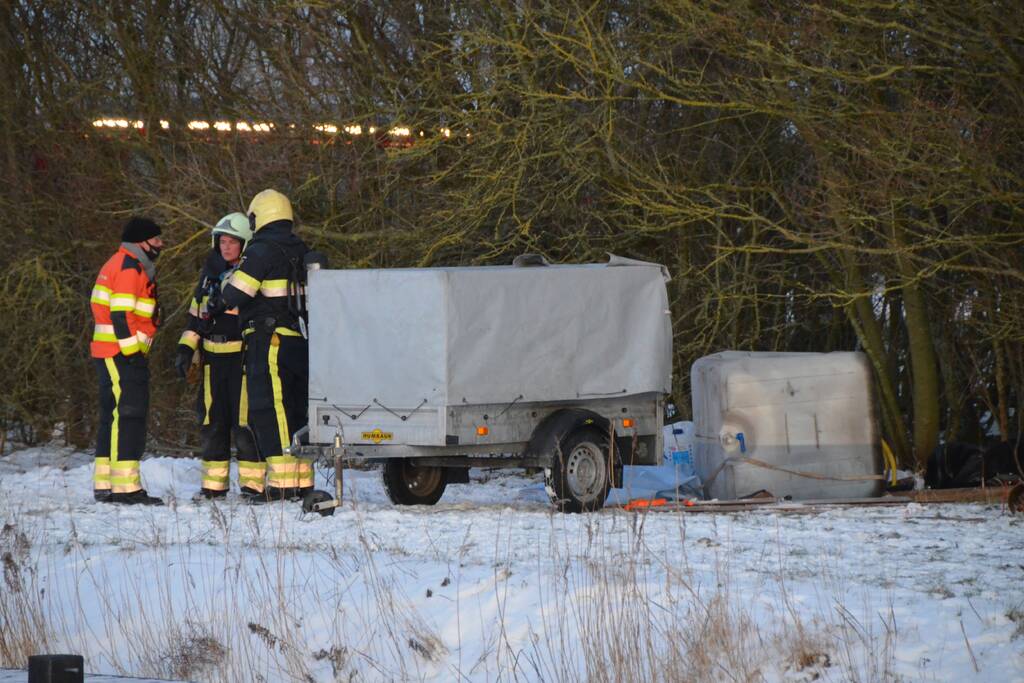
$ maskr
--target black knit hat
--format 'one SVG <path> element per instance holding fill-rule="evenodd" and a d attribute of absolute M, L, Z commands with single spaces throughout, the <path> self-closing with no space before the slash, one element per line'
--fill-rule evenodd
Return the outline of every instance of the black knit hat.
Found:
<path fill-rule="evenodd" d="M 147 218 L 141 217 L 132 217 L 124 226 L 122 232 L 121 241 L 131 243 L 143 242 L 149 239 L 161 235 L 161 228 L 153 221 Z"/>

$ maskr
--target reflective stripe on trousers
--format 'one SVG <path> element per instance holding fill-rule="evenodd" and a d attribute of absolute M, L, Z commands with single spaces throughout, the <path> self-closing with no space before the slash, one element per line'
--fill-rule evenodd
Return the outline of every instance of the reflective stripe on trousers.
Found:
<path fill-rule="evenodd" d="M 98 457 L 95 459 L 94 482 L 94 491 L 109 491 L 113 493 L 130 493 L 141 490 L 141 475 L 139 462 L 135 460 L 118 461 L 112 463 L 110 458 Z"/>
<path fill-rule="evenodd" d="M 239 461 L 238 465 L 239 475 L 239 486 L 244 489 L 248 489 L 260 493 L 264 492 L 267 467 L 267 463 L 261 462 Z"/>
<path fill-rule="evenodd" d="M 229 487 L 229 477 L 230 461 L 203 461 L 202 463 L 202 488 L 211 491 L 227 491 Z"/>
<path fill-rule="evenodd" d="M 110 466 L 110 475 L 111 491 L 114 493 L 131 493 L 142 489 L 139 460 L 124 460 L 126 461 L 112 462 Z"/>
<path fill-rule="evenodd" d="M 127 493 L 142 490 L 139 461 L 145 446 L 146 421 L 148 413 L 148 393 L 149 373 L 145 358 L 130 360 L 121 354 L 110 358 L 94 359 L 99 385 L 99 420 L 95 453 L 94 490 Z"/>
<path fill-rule="evenodd" d="M 110 457 L 96 457 L 94 469 L 94 491 L 111 491 L 110 470 Z"/>
<path fill-rule="evenodd" d="M 305 488 L 313 486 L 313 473 L 311 460 L 288 455 L 272 456 L 267 458 L 267 485 L 278 488 Z"/>

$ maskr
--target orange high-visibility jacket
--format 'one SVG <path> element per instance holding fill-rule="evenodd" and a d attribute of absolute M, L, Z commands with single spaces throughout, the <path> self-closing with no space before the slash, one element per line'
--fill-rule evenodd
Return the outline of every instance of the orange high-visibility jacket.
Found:
<path fill-rule="evenodd" d="M 157 327 L 156 312 L 156 285 L 148 277 L 141 263 L 125 248 L 121 247 L 101 268 L 91 295 L 91 307 L 95 322 L 95 328 L 90 350 L 93 358 L 108 358 L 120 353 L 128 357 L 137 353 L 148 354 Z"/>

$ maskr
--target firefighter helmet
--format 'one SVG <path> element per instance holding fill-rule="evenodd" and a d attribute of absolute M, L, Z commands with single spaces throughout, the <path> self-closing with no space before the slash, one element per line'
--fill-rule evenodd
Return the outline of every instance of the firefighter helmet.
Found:
<path fill-rule="evenodd" d="M 243 214 L 239 212 L 233 212 L 221 218 L 212 229 L 212 245 L 216 250 L 219 235 L 229 235 L 241 241 L 243 251 L 252 236 L 248 218 Z"/>
<path fill-rule="evenodd" d="M 267 189 L 260 192 L 253 197 L 248 209 L 248 215 L 250 226 L 254 232 L 259 230 L 266 225 L 272 222 L 282 220 L 294 221 L 291 205 L 287 197 L 283 194 L 273 189 Z"/>

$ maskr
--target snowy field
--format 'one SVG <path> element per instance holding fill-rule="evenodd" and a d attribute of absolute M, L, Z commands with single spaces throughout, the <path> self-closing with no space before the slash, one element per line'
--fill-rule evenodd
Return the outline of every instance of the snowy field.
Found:
<path fill-rule="evenodd" d="M 142 462 L 148 490 L 171 503 L 163 508 L 128 508 L 91 503 L 91 457 L 59 448 L 33 448 L 0 457 L 0 548 L 5 582 L 0 588 L 0 667 L 20 666 L 35 651 L 82 653 L 90 672 L 208 681 L 426 680 L 431 681 L 1024 681 L 1024 519 L 993 506 L 963 505 L 849 508 L 810 513 L 755 511 L 725 514 L 629 513 L 613 508 L 591 516 L 551 513 L 533 477 L 474 471 L 472 485 L 453 485 L 433 508 L 395 508 L 387 501 L 377 472 L 346 472 L 346 505 L 330 518 L 302 514 L 297 502 L 248 507 L 233 498 L 218 504 L 190 502 L 199 485 L 199 461 L 155 457 Z"/>

